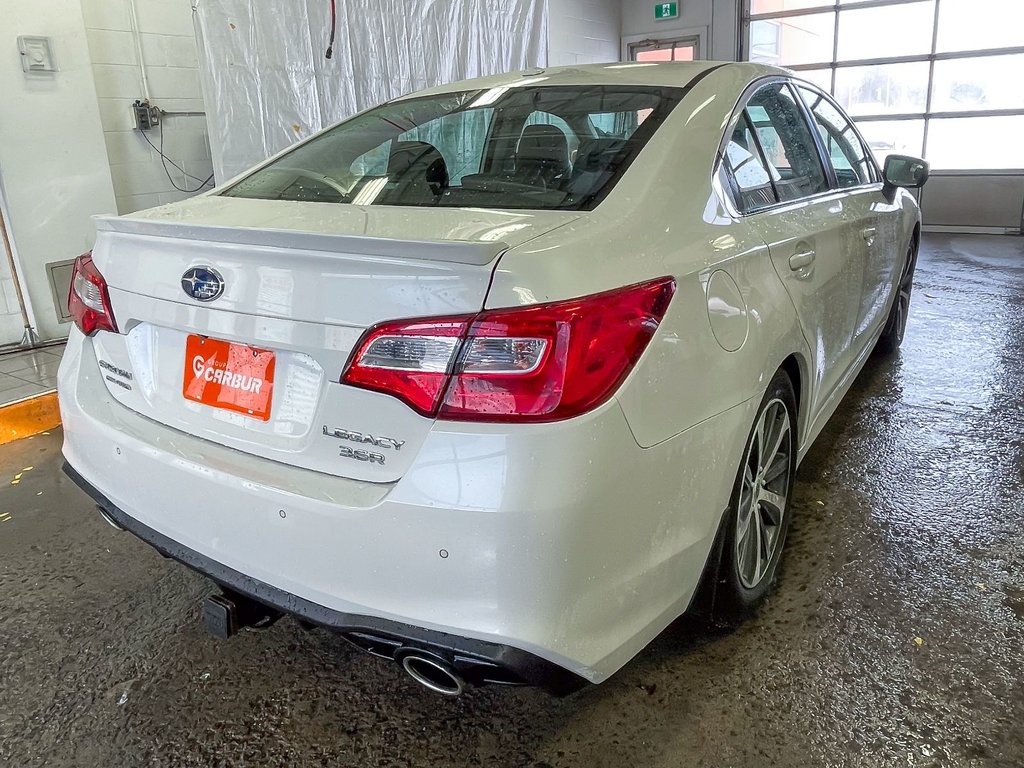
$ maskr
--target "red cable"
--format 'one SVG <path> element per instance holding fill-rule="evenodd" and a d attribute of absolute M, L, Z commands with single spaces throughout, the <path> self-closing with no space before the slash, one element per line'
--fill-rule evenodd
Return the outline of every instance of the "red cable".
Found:
<path fill-rule="evenodd" d="M 331 59 L 333 52 L 333 47 L 335 39 L 337 16 L 336 11 L 336 0 L 330 0 L 331 20 L 331 25 L 329 43 L 326 52 L 326 58 Z"/>

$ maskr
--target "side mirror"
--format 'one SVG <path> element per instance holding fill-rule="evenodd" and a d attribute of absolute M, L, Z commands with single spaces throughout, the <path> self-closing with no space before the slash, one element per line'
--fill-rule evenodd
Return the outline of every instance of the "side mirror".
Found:
<path fill-rule="evenodd" d="M 896 189 L 900 187 L 911 189 L 923 187 L 929 176 L 929 166 L 927 162 L 921 159 L 910 156 L 893 154 L 886 157 L 883 172 L 884 184 L 883 191 L 888 199 L 892 199 Z"/>

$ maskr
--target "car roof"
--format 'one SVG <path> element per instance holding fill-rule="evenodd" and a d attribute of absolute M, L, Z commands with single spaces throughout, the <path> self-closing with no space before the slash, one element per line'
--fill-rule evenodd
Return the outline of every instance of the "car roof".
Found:
<path fill-rule="evenodd" d="M 722 67 L 729 67 L 734 70 L 746 70 L 748 81 L 761 77 L 773 75 L 793 76 L 786 70 L 762 64 L 743 62 L 696 61 L 692 62 L 622 62 L 561 67 L 536 68 L 454 82 L 407 94 L 400 98 L 407 98 L 461 91 L 479 90 L 508 86 L 543 85 L 547 86 L 568 85 L 631 85 L 671 87 L 684 87 L 700 74 Z"/>

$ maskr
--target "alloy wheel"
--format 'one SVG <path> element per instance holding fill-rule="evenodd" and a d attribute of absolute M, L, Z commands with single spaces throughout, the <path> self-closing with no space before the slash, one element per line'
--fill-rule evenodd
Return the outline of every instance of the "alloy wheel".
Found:
<path fill-rule="evenodd" d="M 900 281 L 895 309 L 894 330 L 897 340 L 902 340 L 905 332 L 909 311 L 913 279 L 913 248 L 907 254 L 906 263 Z"/>
<path fill-rule="evenodd" d="M 737 574 L 743 586 L 752 590 L 764 579 L 780 545 L 783 519 L 790 491 L 792 456 L 791 423 L 788 409 L 782 400 L 777 398 L 770 401 L 762 411 L 748 445 L 745 459 L 736 520 L 735 559 Z"/>

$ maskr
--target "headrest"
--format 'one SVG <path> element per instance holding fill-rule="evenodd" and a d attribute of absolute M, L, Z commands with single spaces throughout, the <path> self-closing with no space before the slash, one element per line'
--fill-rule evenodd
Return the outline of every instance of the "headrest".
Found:
<path fill-rule="evenodd" d="M 387 168 L 387 174 L 390 179 L 395 180 L 399 177 L 409 174 L 422 175 L 426 182 L 446 187 L 448 183 L 448 175 L 445 161 L 439 150 L 430 143 L 417 141 L 394 141 L 392 145 Z"/>
<path fill-rule="evenodd" d="M 544 124 L 533 124 L 525 126 L 519 140 L 516 152 L 516 161 L 546 161 L 568 169 L 569 163 L 568 143 L 565 136 L 561 130 L 555 126 Z"/>
<path fill-rule="evenodd" d="M 414 166 L 427 167 L 437 159 L 443 159 L 441 153 L 431 143 L 416 141 L 394 141 L 392 145 L 388 163 L 388 176 L 405 173 Z"/>

